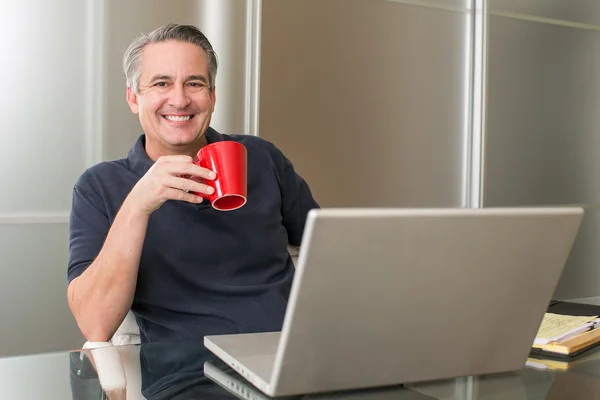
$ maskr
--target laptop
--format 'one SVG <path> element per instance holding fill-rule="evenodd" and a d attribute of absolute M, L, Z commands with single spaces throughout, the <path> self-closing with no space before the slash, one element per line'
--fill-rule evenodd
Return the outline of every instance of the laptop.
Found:
<path fill-rule="evenodd" d="M 294 280 L 281 332 L 205 336 L 204 346 L 268 396 L 283 396 L 410 383 L 518 370 L 524 366 L 539 325 L 557 286 L 583 217 L 583 209 L 579 207 L 543 208 L 418 209 L 314 209 L 308 214 Z"/>
<path fill-rule="evenodd" d="M 242 400 L 271 400 L 272 398 L 265 395 L 234 371 L 230 367 L 219 360 L 211 360 L 204 363 L 203 371 L 206 377 L 207 377 L 229 393 Z M 405 387 L 400 385 L 381 388 L 350 391 L 332 392 L 302 396 L 301 399 L 324 400 L 436 400 L 437 398 L 426 395 L 414 390 Z M 285 400 L 297 400 L 300 396 L 291 396 L 287 397 L 278 397 L 278 399 Z"/>

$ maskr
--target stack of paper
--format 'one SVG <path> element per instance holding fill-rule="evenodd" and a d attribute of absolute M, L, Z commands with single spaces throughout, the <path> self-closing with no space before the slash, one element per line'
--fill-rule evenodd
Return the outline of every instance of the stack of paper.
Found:
<path fill-rule="evenodd" d="M 546 313 L 540 326 L 534 342 L 534 344 L 541 345 L 560 342 L 574 337 L 580 334 L 594 329 L 600 325 L 600 318 L 597 316 L 578 316 L 562 315 L 550 313 Z"/>

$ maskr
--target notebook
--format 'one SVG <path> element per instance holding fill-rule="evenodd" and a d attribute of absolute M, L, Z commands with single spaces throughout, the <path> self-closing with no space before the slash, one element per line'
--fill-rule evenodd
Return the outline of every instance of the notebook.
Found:
<path fill-rule="evenodd" d="M 600 306 L 566 302 L 557 302 L 549 307 L 532 346 L 531 355 L 537 358 L 544 358 L 556 360 L 572 360 L 600 344 L 600 320 L 596 317 L 600 316 Z M 552 321 L 544 328 L 544 322 L 548 322 L 547 317 Z"/>

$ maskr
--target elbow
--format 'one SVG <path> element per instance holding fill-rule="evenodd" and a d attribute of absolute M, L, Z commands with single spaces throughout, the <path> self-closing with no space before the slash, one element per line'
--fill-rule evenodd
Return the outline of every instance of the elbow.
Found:
<path fill-rule="evenodd" d="M 110 341 L 115 333 L 115 329 L 107 323 L 95 317 L 85 316 L 76 316 L 75 319 L 80 330 L 87 342 L 106 342 Z"/>
<path fill-rule="evenodd" d="M 97 318 L 92 317 L 88 316 L 77 316 L 76 314 L 75 318 L 78 326 L 81 332 L 85 339 L 89 342 L 106 342 L 110 341 L 115 333 L 115 330 L 110 327 L 106 322 L 101 321 Z"/>
<path fill-rule="evenodd" d="M 106 329 L 103 329 L 103 327 L 95 325 L 96 326 L 83 326 L 79 324 L 79 328 L 87 342 L 109 342 L 112 337 L 114 333 L 110 332 Z"/>
<path fill-rule="evenodd" d="M 109 342 L 115 332 L 107 323 L 100 320 L 99 319 L 96 313 L 90 312 L 90 310 L 82 309 L 81 304 L 75 300 L 74 291 L 74 281 L 69 285 L 67 293 L 69 307 L 75 319 L 80 331 L 86 340 L 90 342 Z"/>

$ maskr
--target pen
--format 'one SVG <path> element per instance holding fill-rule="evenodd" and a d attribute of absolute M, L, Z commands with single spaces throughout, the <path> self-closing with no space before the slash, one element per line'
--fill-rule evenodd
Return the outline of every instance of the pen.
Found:
<path fill-rule="evenodd" d="M 569 333 L 563 337 L 559 338 L 558 340 L 562 342 L 563 341 L 567 340 L 579 335 L 579 334 L 587 332 L 595 329 L 598 325 L 598 323 L 590 323 L 591 325 L 582 326 L 582 327 Z"/>

